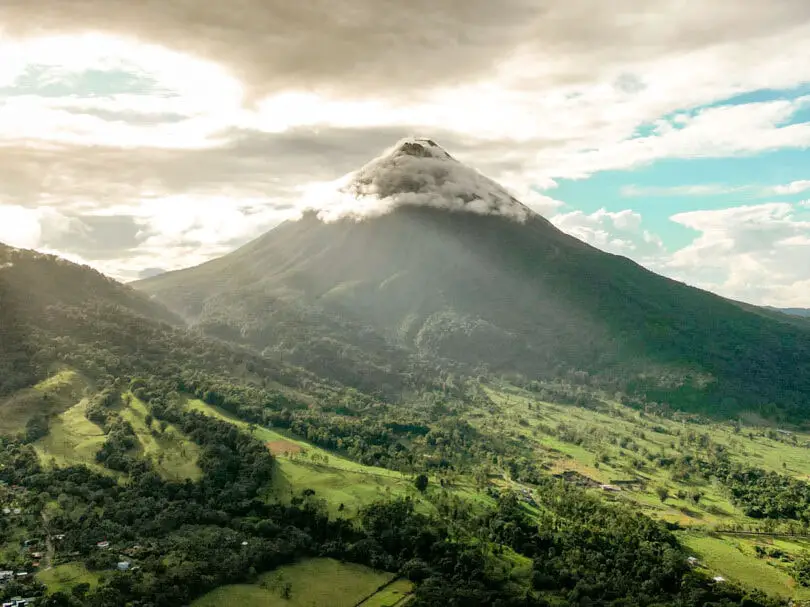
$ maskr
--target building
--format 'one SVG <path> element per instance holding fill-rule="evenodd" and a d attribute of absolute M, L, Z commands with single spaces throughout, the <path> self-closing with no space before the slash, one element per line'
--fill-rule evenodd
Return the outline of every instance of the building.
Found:
<path fill-rule="evenodd" d="M 131 562 L 129 561 L 122 561 L 117 563 L 117 570 L 120 571 L 128 571 L 131 567 Z"/>
<path fill-rule="evenodd" d="M 96 545 L 97 548 L 102 549 L 109 549 L 110 545 L 110 542 L 105 540 L 105 541 L 98 542 Z"/>
<path fill-rule="evenodd" d="M 603 484 L 599 486 L 603 491 L 612 492 L 620 492 L 622 489 L 619 487 L 614 485 L 608 484 Z"/>
<path fill-rule="evenodd" d="M 699 562 L 697 558 L 693 556 L 690 556 L 687 558 L 687 562 L 690 566 L 695 567 L 699 565 Z"/>

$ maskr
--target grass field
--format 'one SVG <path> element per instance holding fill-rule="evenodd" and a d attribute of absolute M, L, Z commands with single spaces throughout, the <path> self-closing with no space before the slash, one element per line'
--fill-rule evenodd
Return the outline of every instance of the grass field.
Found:
<path fill-rule="evenodd" d="M 0 400 L 0 434 L 13 434 L 24 431 L 27 421 L 36 414 L 42 414 L 51 415 L 61 413 L 76 403 L 83 397 L 83 393 L 87 383 L 81 375 L 71 369 L 63 369 L 32 387 L 18 392 L 8 398 Z"/>
<path fill-rule="evenodd" d="M 146 419 L 148 412 L 146 405 L 128 392 L 124 397 L 125 404 L 120 411 L 121 416 L 131 424 L 137 435 L 140 446 L 139 452 L 141 456 L 151 459 L 163 477 L 172 480 L 179 480 L 187 478 L 194 480 L 199 479 L 202 473 L 197 464 L 200 453 L 199 447 L 184 436 L 180 430 L 170 424 L 166 427 L 165 432 L 153 434 L 152 429 L 147 426 Z M 158 424 L 153 421 L 153 427 L 157 428 Z"/>
<path fill-rule="evenodd" d="M 360 565 L 343 563 L 330 559 L 312 559 L 280 568 L 260 576 L 257 583 L 224 586 L 209 593 L 193 603 L 193 607 L 354 607 L 392 579 L 392 574 L 373 570 Z M 397 604 L 385 602 L 389 599 L 383 598 L 381 602 L 373 603 L 363 602 L 364 606 L 382 607 Z M 394 589 L 402 594 L 397 598 L 402 599 L 407 588 L 401 585 Z M 282 598 L 285 585 L 289 591 L 288 598 Z M 391 592 L 389 598 L 396 596 Z"/>
<path fill-rule="evenodd" d="M 640 470 L 637 464 L 644 450 L 659 456 L 677 458 L 682 452 L 681 437 L 688 434 L 704 435 L 708 442 L 722 446 L 732 459 L 751 467 L 758 467 L 803 479 L 810 479 L 810 434 L 793 430 L 788 434 L 766 426 L 744 426 L 738 429 L 730 423 L 699 423 L 683 422 L 645 414 L 614 403 L 601 410 L 541 402 L 531 393 L 503 385 L 481 387 L 498 408 L 492 412 L 483 408 L 468 413 L 471 424 L 523 447 L 526 457 L 545 464 L 551 472 L 574 470 L 601 483 L 610 483 L 616 479 L 642 478 L 647 487 L 619 493 L 618 499 L 630 499 L 646 513 L 685 525 L 709 528 L 732 522 L 752 522 L 730 503 L 723 488 L 714 483 L 677 480 L 668 471 L 651 464 Z M 558 433 L 560 427 L 586 439 L 579 444 L 561 439 Z M 678 490 L 687 494 L 698 489 L 703 495 L 698 505 L 687 499 L 677 499 Z M 659 486 L 670 488 L 670 496 L 663 504 L 654 491 Z"/>
<path fill-rule="evenodd" d="M 107 473 L 111 472 L 95 462 L 95 455 L 105 440 L 104 431 L 85 417 L 88 401 L 85 399 L 51 419 L 49 433 L 33 445 L 43 464 L 47 465 L 54 464 L 60 467 L 83 464 L 97 471 Z"/>
<path fill-rule="evenodd" d="M 81 583 L 88 583 L 92 589 L 99 584 L 100 575 L 96 573 L 88 571 L 82 563 L 67 563 L 52 568 L 48 570 L 41 571 L 36 574 L 36 579 L 47 586 L 49 594 L 60 591 L 69 593 L 71 588 Z"/>
<path fill-rule="evenodd" d="M 411 480 L 397 472 L 382 468 L 365 466 L 276 431 L 256 426 L 252 431 L 254 437 L 264 442 L 276 454 L 277 470 L 273 483 L 275 497 L 285 501 L 304 489 L 315 490 L 315 497 L 325 499 L 330 514 L 348 516 L 355 514 L 360 507 L 374 501 L 395 496 L 416 495 Z M 189 408 L 234 424 L 245 430 L 251 429 L 249 424 L 219 409 L 197 400 L 188 400 Z M 279 445 L 286 445 L 282 450 Z"/>
<path fill-rule="evenodd" d="M 715 537 L 685 532 L 680 538 L 683 544 L 695 554 L 712 575 L 720 575 L 729 580 L 745 585 L 753 586 L 770 594 L 797 600 L 810 600 L 810 588 L 803 588 L 795 584 L 784 566 L 771 559 L 757 558 L 754 551 L 755 541 L 745 538 L 726 536 Z"/>
<path fill-rule="evenodd" d="M 104 429 L 86 418 L 88 399 L 83 399 L 76 404 L 51 418 L 49 433 L 33 445 L 43 465 L 67 466 L 83 464 L 101 473 L 119 475 L 96 463 L 95 455 L 105 441 Z M 202 473 L 196 463 L 200 452 L 199 447 L 184 437 L 180 431 L 171 425 L 155 437 L 145 423 L 147 412 L 146 406 L 136 398 L 125 395 L 125 402 L 117 409 L 122 417 L 131 423 L 139 441 L 139 454 L 152 460 L 158 470 L 164 478 L 175 480 L 186 478 L 197 479 Z"/>

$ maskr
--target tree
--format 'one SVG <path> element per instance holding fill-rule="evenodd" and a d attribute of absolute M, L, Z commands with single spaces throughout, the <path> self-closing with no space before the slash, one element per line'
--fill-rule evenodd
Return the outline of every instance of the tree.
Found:
<path fill-rule="evenodd" d="M 428 476 L 423 473 L 417 476 L 414 482 L 415 486 L 420 492 L 424 492 L 428 486 L 429 480 Z"/>
<path fill-rule="evenodd" d="M 75 585 L 71 590 L 72 595 L 79 599 L 83 599 L 90 589 L 90 584 L 86 582 L 82 582 Z"/>
<path fill-rule="evenodd" d="M 659 498 L 662 503 L 666 501 L 670 495 L 668 487 L 661 486 L 657 486 L 655 491 Z"/>
<path fill-rule="evenodd" d="M 703 496 L 702 492 L 698 490 L 696 490 L 692 492 L 691 491 L 690 498 L 695 505 L 698 505 Z"/>

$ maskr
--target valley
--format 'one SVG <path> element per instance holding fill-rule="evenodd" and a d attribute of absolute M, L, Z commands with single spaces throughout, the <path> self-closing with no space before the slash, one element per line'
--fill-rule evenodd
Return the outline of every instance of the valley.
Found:
<path fill-rule="evenodd" d="M 502 381 L 471 386 L 476 397 L 467 399 L 460 416 L 494 445 L 510 456 L 470 464 L 468 471 L 431 473 L 427 492 L 421 493 L 414 487 L 413 474 L 358 463 L 337 452 L 314 445 L 287 430 L 259 426 L 194 397 L 182 398 L 182 408 L 229 424 L 260 442 L 275 457 L 273 480 L 263 493 L 270 502 L 293 503 L 304 498 L 333 518 L 355 518 L 368 504 L 406 497 L 414 501 L 417 511 L 433 515 L 452 503 L 483 511 L 496 505 L 498 493 L 513 491 L 519 496 L 533 496 L 523 507 L 530 518 L 542 520 L 542 500 L 532 475 L 537 473 L 567 478 L 558 482 L 582 486 L 601 500 L 623 503 L 651 517 L 677 525 L 675 535 L 709 575 L 755 587 L 770 594 L 799 601 L 810 600 L 810 590 L 798 586 L 790 574 L 792 563 L 810 547 L 806 522 L 761 520 L 747 516 L 731 499 L 727 488 L 717 480 L 692 477 L 676 467 L 659 463 L 687 456 L 709 458 L 721 451 L 742 468 L 759 468 L 802 481 L 810 479 L 810 434 L 793 427 L 789 430 L 751 419 L 746 423 L 697 420 L 689 416 L 665 416 L 632 409 L 617 402 L 599 401 L 596 393 L 587 407 L 541 401 L 538 393 Z M 151 462 L 166 480 L 200 479 L 200 448 L 175 425 L 148 419 L 148 405 L 128 391 L 123 391 L 111 409 L 132 425 L 138 441 L 131 454 Z M 86 418 L 90 397 L 86 396 L 52 417 L 47 435 L 32 443 L 43 467 L 85 466 L 125 484 L 128 476 L 97 463 L 95 455 L 107 438 L 103 429 Z M 266 581 L 286 570 L 282 569 L 248 586 L 223 587 L 194 605 L 215 604 L 225 596 L 262 605 L 272 595 L 280 606 L 300 604 L 280 596 Z M 82 564 L 59 558 L 54 569 L 36 575 L 53 592 L 67 590 L 90 579 L 97 585 L 98 576 L 83 572 Z M 76 373 L 64 369 L 35 389 L 40 390 L 72 382 L 75 397 L 81 397 Z M 335 573 L 314 569 L 306 572 L 310 579 L 323 579 L 327 593 Z M 298 588 L 296 566 L 290 570 L 290 584 Z M 381 599 L 363 605 L 401 605 Z M 360 582 L 356 575 L 344 574 L 345 578 Z"/>

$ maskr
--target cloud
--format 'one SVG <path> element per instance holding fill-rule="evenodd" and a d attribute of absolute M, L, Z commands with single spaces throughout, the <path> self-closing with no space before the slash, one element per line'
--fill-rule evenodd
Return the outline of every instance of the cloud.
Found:
<path fill-rule="evenodd" d="M 559 159 L 552 175 L 573 178 L 584 178 L 599 171 L 635 168 L 665 158 L 700 158 L 723 157 L 756 153 L 785 148 L 810 148 L 810 122 L 789 123 L 799 112 L 810 107 L 810 95 L 794 99 L 734 105 L 729 104 L 700 110 L 693 115 L 660 120 L 656 132 L 649 136 L 626 138 L 590 151 L 575 151 Z"/>
<path fill-rule="evenodd" d="M 363 218 L 384 214 L 400 206 L 427 206 L 454 211 L 462 211 L 480 214 L 505 216 L 523 222 L 530 214 L 529 209 L 501 186 L 472 168 L 460 163 L 429 138 L 405 138 L 359 169 L 348 174 L 332 183 L 320 184 L 305 194 L 302 204 L 317 209 L 320 217 L 330 221 L 348 216 Z"/>
<path fill-rule="evenodd" d="M 774 194 L 792 194 L 801 193 L 810 189 L 810 180 L 798 180 L 785 185 L 774 186 L 772 190 Z"/>
<path fill-rule="evenodd" d="M 801 193 L 810 189 L 810 180 L 798 180 L 791 183 L 766 186 L 752 185 L 732 185 L 716 183 L 712 184 L 704 184 L 669 186 L 639 186 L 631 184 L 620 188 L 621 195 L 625 197 L 704 197 L 719 196 L 731 194 L 746 195 L 750 197 L 783 196 Z"/>
<path fill-rule="evenodd" d="M 72 232 L 77 236 L 83 232 L 83 226 L 77 221 L 49 208 L 28 208 L 17 205 L 6 205 L 0 204 L 0 242 L 20 248 L 31 249 L 48 246 L 62 235 Z"/>
<path fill-rule="evenodd" d="M 539 66 L 532 76 L 549 84 L 590 80 L 594 72 L 604 72 L 637 60 L 692 52 L 726 43 L 752 41 L 778 34 L 807 21 L 810 10 L 803 0 L 782 0 L 764 5 L 754 0 L 717 0 L 710 5 L 696 1 L 657 0 L 654 11 L 645 0 L 624 0 L 609 4 L 595 4 L 589 0 L 553 1 L 506 0 L 496 5 L 485 0 L 414 0 L 406 4 L 388 0 L 317 1 L 291 4 L 282 0 L 237 0 L 228 6 L 185 0 L 157 2 L 133 2 L 122 0 L 5 0 L 0 8 L 0 21 L 14 34 L 62 33 L 95 30 L 125 35 L 221 63 L 244 82 L 264 93 L 296 84 L 301 87 L 355 94 L 360 90 L 420 92 L 423 87 L 475 81 L 509 59 L 522 62 L 530 58 Z"/>
<path fill-rule="evenodd" d="M 616 212 L 610 212 L 603 208 L 589 214 L 578 210 L 553 216 L 551 220 L 554 225 L 565 232 L 582 240 L 604 251 L 620 255 L 633 256 L 643 261 L 664 253 L 665 249 L 660 237 L 642 228 L 642 215 L 629 209 Z"/>
<path fill-rule="evenodd" d="M 673 215 L 671 220 L 700 233 L 692 243 L 676 252 L 662 264 L 661 269 L 669 274 L 730 297 L 758 303 L 785 306 L 807 306 L 810 301 L 810 282 L 807 276 L 807 260 L 810 256 L 810 216 L 798 205 L 776 202 L 716 210 L 695 211 Z"/>

